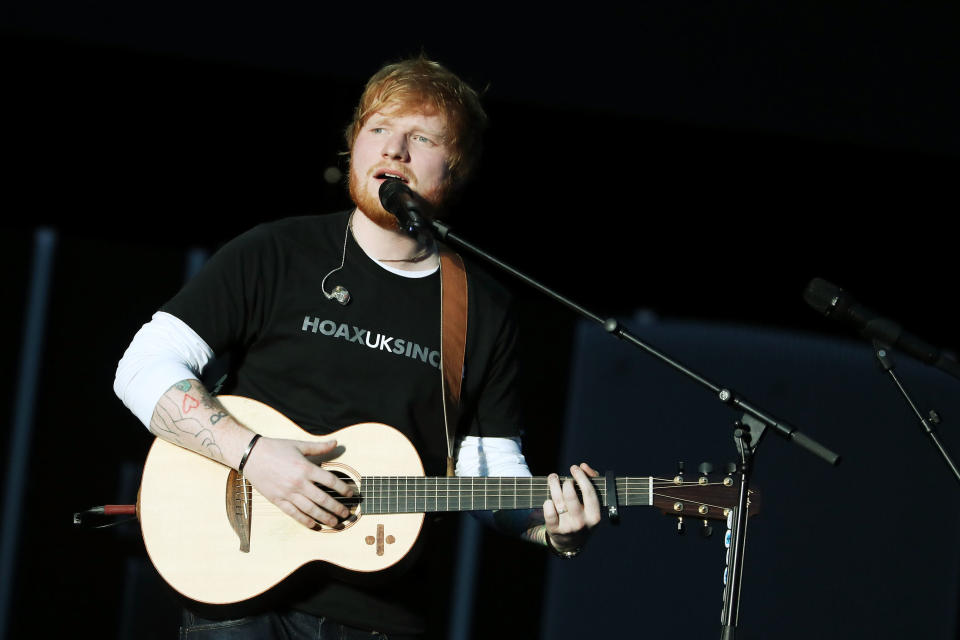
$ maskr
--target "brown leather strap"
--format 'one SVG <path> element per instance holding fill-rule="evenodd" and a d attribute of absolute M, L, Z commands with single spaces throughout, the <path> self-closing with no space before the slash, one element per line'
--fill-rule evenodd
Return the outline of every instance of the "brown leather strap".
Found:
<path fill-rule="evenodd" d="M 462 259 L 458 254 L 442 247 L 440 257 L 441 262 L 442 300 L 442 311 L 441 324 L 444 373 L 448 395 L 459 406 L 464 360 L 465 345 L 467 332 L 467 285 L 466 275 Z"/>
<path fill-rule="evenodd" d="M 453 440 L 459 415 L 460 399 L 464 369 L 465 347 L 467 332 L 467 318 L 468 298 L 466 274 L 462 258 L 456 253 L 445 247 L 440 247 L 441 294 L 441 358 L 443 365 L 444 399 L 444 415 L 448 450 L 447 475 L 453 476 Z M 453 424 L 453 435 L 450 431 Z"/>

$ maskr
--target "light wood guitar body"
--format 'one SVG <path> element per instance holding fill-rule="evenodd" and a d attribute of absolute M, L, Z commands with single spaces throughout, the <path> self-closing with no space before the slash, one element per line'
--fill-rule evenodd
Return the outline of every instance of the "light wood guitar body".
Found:
<path fill-rule="evenodd" d="M 400 513 L 353 516 L 338 529 L 308 530 L 251 488 L 249 552 L 240 551 L 240 537 L 231 525 L 227 498 L 238 475 L 226 466 L 158 438 L 148 454 L 140 490 L 139 513 L 144 542 L 151 560 L 164 579 L 185 596 L 203 602 L 221 604 L 249 599 L 277 584 L 302 565 L 317 559 L 357 571 L 377 571 L 395 564 L 413 547 L 422 526 L 425 513 Z M 324 468 L 343 473 L 360 485 L 361 467 L 365 475 L 423 476 L 424 471 L 416 450 L 398 430 L 375 422 L 355 425 L 324 436 L 312 436 L 269 406 L 239 396 L 222 396 L 218 398 L 232 415 L 264 436 L 305 440 L 338 440 L 337 456 L 323 463 Z"/>

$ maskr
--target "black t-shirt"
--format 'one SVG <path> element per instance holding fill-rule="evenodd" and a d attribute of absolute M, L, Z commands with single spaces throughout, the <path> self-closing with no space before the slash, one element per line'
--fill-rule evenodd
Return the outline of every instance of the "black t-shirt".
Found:
<path fill-rule="evenodd" d="M 180 318 L 206 341 L 218 358 L 229 353 L 231 371 L 221 392 L 250 397 L 272 406 L 311 433 L 324 434 L 359 422 L 382 422 L 401 430 L 419 451 L 427 475 L 444 475 L 447 444 L 443 419 L 440 360 L 440 275 L 410 278 L 388 272 L 367 256 L 348 234 L 344 266 L 326 279 L 326 292 L 341 284 L 352 296 L 346 307 L 326 298 L 320 286 L 325 276 L 340 265 L 349 212 L 330 215 L 290 218 L 258 226 L 225 245 L 162 310 Z M 519 409 L 516 396 L 517 363 L 515 351 L 517 332 L 506 290 L 468 261 L 468 326 L 459 434 L 498 437 L 519 436 Z M 316 566 L 300 573 L 319 587 L 290 596 L 299 608 L 352 624 L 393 632 L 413 632 L 420 623 L 420 605 L 446 607 L 446 602 L 422 602 L 409 582 L 424 579 L 445 581 L 430 571 L 431 565 L 452 566 L 452 557 L 436 559 L 445 552 L 433 546 L 409 572 L 389 571 L 362 577 L 319 567 L 324 577 L 315 577 Z"/>

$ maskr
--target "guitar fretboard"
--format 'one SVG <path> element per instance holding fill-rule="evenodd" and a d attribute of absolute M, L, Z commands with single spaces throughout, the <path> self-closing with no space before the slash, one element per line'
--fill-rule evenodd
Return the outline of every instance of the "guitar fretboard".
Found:
<path fill-rule="evenodd" d="M 546 477 L 430 477 L 408 476 L 366 476 L 361 479 L 362 509 L 367 514 L 436 512 L 539 508 L 550 495 Z M 643 506 L 652 504 L 651 477 L 618 477 L 615 482 L 617 503 L 624 506 Z M 593 478 L 592 481 L 603 506 L 609 505 L 605 478 Z"/>

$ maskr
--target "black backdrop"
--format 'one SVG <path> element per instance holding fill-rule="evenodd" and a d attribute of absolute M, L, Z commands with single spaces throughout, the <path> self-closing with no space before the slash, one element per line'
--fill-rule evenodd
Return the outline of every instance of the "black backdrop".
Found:
<path fill-rule="evenodd" d="M 320 178 L 326 168 L 343 166 L 341 133 L 365 78 L 382 63 L 423 48 L 481 87 L 492 119 L 484 163 L 452 222 L 463 235 L 605 316 L 643 307 L 668 316 L 847 336 L 806 307 L 799 296 L 810 277 L 824 277 L 938 345 L 956 346 L 952 279 L 956 240 L 950 226 L 958 152 L 955 11 L 938 7 L 814 9 L 796 2 L 774 8 L 704 3 L 683 8 L 654 4 L 550 16 L 492 12 L 460 22 L 447 11 L 404 15 L 284 7 L 254 12 L 235 8 L 86 6 L 11 2 L 2 13 L 6 87 L 4 267 L 8 278 L 1 374 L 11 412 L 20 376 L 20 348 L 35 227 L 54 228 L 57 240 L 9 628 L 12 638 L 28 633 L 35 610 L 64 612 L 49 621 L 62 632 L 95 618 L 108 629 L 125 623 L 128 561 L 141 555 L 135 530 L 78 532 L 68 522 L 74 509 L 131 499 L 149 440 L 110 392 L 114 365 L 133 332 L 182 281 L 188 251 L 207 250 L 261 220 L 346 207 L 344 188 Z M 519 285 L 524 314 L 529 461 L 542 474 L 557 466 L 574 317 Z M 515 619 L 519 636 L 539 633 L 544 559 L 517 543 L 485 536 L 479 584 L 489 591 L 520 576 L 526 598 L 495 619 Z M 494 635 L 498 620 L 476 616 L 477 637 Z M 476 611 L 491 609 L 482 588 Z"/>

